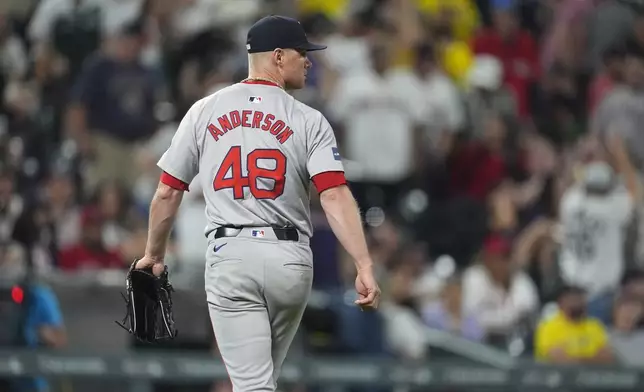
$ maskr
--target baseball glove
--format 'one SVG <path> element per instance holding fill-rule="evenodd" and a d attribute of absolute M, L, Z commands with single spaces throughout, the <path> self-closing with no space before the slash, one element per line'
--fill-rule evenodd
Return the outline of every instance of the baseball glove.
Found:
<path fill-rule="evenodd" d="M 156 276 L 152 273 L 152 269 L 134 269 L 138 259 L 132 264 L 126 278 L 126 284 L 127 296 L 122 294 L 126 304 L 126 315 L 122 322 L 115 322 L 142 342 L 154 343 L 175 338 L 177 334 L 174 322 L 171 293 L 174 291 L 168 279 L 167 265 L 161 276 Z"/>

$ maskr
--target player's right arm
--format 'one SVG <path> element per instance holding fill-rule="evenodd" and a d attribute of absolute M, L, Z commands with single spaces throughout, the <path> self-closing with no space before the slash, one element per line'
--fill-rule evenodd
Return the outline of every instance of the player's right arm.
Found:
<path fill-rule="evenodd" d="M 358 306 L 369 308 L 378 308 L 380 290 L 374 276 L 373 263 L 370 257 L 362 228 L 362 224 L 357 204 L 349 188 L 345 184 L 321 191 L 320 201 L 330 226 L 332 230 L 349 255 L 354 259 L 357 271 L 356 288 L 359 297 L 355 302 Z"/>
<path fill-rule="evenodd" d="M 344 248 L 355 261 L 357 272 L 356 287 L 359 297 L 356 304 L 362 307 L 369 307 L 376 308 L 379 302 L 380 290 L 375 280 L 373 270 L 373 263 L 369 254 L 357 204 L 350 190 L 346 184 L 342 162 L 337 147 L 337 143 L 330 124 L 320 113 L 316 111 L 316 116 L 307 123 L 307 168 L 312 180 L 320 195 L 320 201 L 330 226 L 332 230 Z"/>
<path fill-rule="evenodd" d="M 173 138 L 170 146 L 160 159 L 158 163 L 159 168 L 163 170 L 158 187 L 151 202 L 148 227 L 148 237 L 144 256 L 137 264 L 137 268 L 143 268 L 152 267 L 155 274 L 160 274 L 163 270 L 164 261 L 167 244 L 184 192 L 189 190 L 189 184 L 198 173 L 199 149 L 196 136 L 197 132 L 197 119 L 201 106 L 201 101 L 194 104 L 182 120 Z"/>
<path fill-rule="evenodd" d="M 320 202 L 328 220 L 331 228 L 345 249 L 354 260 L 358 271 L 372 267 L 372 262 L 367 247 L 358 206 L 350 190 L 347 185 L 341 185 L 329 189 L 323 190 L 320 195 Z"/>

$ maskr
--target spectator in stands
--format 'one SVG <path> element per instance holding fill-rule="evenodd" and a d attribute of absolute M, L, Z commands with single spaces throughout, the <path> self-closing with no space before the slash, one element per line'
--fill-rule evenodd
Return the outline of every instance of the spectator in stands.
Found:
<path fill-rule="evenodd" d="M 628 164 L 636 168 L 640 173 L 644 173 L 644 135 L 640 130 L 640 126 L 644 120 L 644 50 L 631 50 L 626 53 L 624 65 L 624 84 L 613 89 L 600 103 L 593 119 L 592 130 L 595 135 L 607 149 L 611 159 L 616 159 L 619 154 L 614 148 L 620 147 L 627 152 Z M 611 138 L 614 134 L 621 139 L 620 145 L 614 146 Z M 619 161 L 615 161 L 617 171 L 625 175 L 623 164 L 619 164 Z"/>
<path fill-rule="evenodd" d="M 535 336 L 535 351 L 537 360 L 552 363 L 571 363 L 576 364 L 599 363 L 613 363 L 614 357 L 605 328 L 599 321 L 587 316 L 585 292 L 581 289 L 570 286 L 563 287 L 558 297 L 558 310 L 555 314 L 545 318 L 539 323 Z"/>
<path fill-rule="evenodd" d="M 559 270 L 556 257 L 558 248 L 557 235 L 558 221 L 544 217 L 536 219 L 522 230 L 515 240 L 513 252 L 513 258 L 517 264 L 529 274 L 535 283 L 539 290 L 541 302 L 545 303 L 552 299 L 552 296 L 560 286 Z"/>
<path fill-rule="evenodd" d="M 118 251 L 120 246 L 129 235 L 128 228 L 128 223 L 136 218 L 137 211 L 132 209 L 129 203 L 129 195 L 126 189 L 117 181 L 107 181 L 99 185 L 95 193 L 93 204 L 97 207 L 103 220 L 103 242 L 108 250 Z"/>
<path fill-rule="evenodd" d="M 462 304 L 462 283 L 460 277 L 454 275 L 446 284 L 443 289 L 442 296 L 440 300 L 426 306 L 421 310 L 423 320 L 428 327 L 452 333 L 473 341 L 482 341 L 485 337 L 485 333 L 479 322 L 477 315 L 473 312 L 464 312 Z"/>
<path fill-rule="evenodd" d="M 301 0 L 296 2 L 299 13 L 305 15 L 318 14 L 322 14 L 326 17 L 333 20 L 342 18 L 350 11 L 349 7 L 351 2 L 347 0 L 335 0 L 331 1 L 311 0 Z"/>
<path fill-rule="evenodd" d="M 466 37 L 472 33 L 472 29 L 468 32 L 458 31 L 464 27 L 463 21 L 463 17 L 468 18 L 468 12 L 473 10 L 466 5 L 470 0 L 455 0 L 457 1 L 446 3 L 442 2 L 435 8 L 432 16 L 426 24 L 427 28 L 426 37 L 417 40 L 421 42 L 430 42 L 436 47 L 438 56 L 438 61 L 445 72 L 457 85 L 462 86 L 466 79 L 468 71 L 472 64 L 474 56 L 472 49 L 470 45 L 471 37 Z M 457 15 L 457 8 L 460 11 Z M 471 22 L 475 22 L 476 17 Z M 406 25 L 410 22 L 405 21 Z M 420 3 L 422 8 L 423 2 Z"/>
<path fill-rule="evenodd" d="M 350 74 L 338 82 L 330 108 L 333 118 L 342 124 L 345 153 L 344 155 L 352 164 L 347 166 L 347 173 L 352 183 L 352 189 L 361 207 L 367 209 L 374 206 L 384 207 L 386 211 L 395 205 L 399 196 L 407 189 L 409 181 L 419 167 L 415 166 L 420 160 L 419 139 L 421 134 L 419 125 L 426 116 L 424 103 L 416 100 L 405 81 L 410 77 L 410 71 L 391 68 L 391 48 L 388 42 L 377 42 L 371 47 L 370 52 L 372 64 L 371 69 L 359 74 Z"/>
<path fill-rule="evenodd" d="M 28 29 L 28 34 L 32 44 L 37 76 L 41 82 L 48 82 L 56 79 L 70 81 L 75 79 L 82 67 L 83 61 L 94 51 L 99 48 L 100 42 L 102 25 L 101 16 L 105 15 L 105 12 L 101 15 L 101 5 L 90 1 L 46 0 L 39 3 L 30 22 Z"/>
<path fill-rule="evenodd" d="M 626 52 L 622 45 L 615 45 L 602 54 L 603 69 L 598 73 L 594 77 L 589 88 L 589 105 L 588 110 L 591 115 L 594 114 L 597 107 L 612 90 L 617 85 L 622 83 L 624 75 L 624 60 Z"/>
<path fill-rule="evenodd" d="M 5 242 L 11 239 L 15 223 L 23 212 L 24 208 L 24 201 L 22 197 L 15 188 L 15 174 L 13 173 L 5 167 L 0 167 L 0 242 Z"/>
<path fill-rule="evenodd" d="M 568 57 L 578 55 L 577 51 L 586 49 L 586 45 L 582 45 L 578 48 L 573 47 L 576 43 L 569 38 L 575 38 L 576 27 L 586 21 L 594 5 L 594 0 L 563 0 L 555 3 L 546 4 L 546 7 L 551 7 L 552 17 L 553 19 L 551 25 L 546 27 L 548 30 L 543 38 L 541 57 L 543 69 L 546 71 L 550 69 L 552 65 L 563 57 Z M 582 53 L 581 60 L 585 62 L 585 53 Z"/>
<path fill-rule="evenodd" d="M 511 246 L 509 241 L 501 235 L 491 234 L 485 239 L 482 251 L 482 263 L 474 265 L 465 270 L 463 277 L 463 311 L 467 314 L 476 314 L 489 342 L 504 346 L 509 336 L 521 325 L 527 322 L 533 317 L 539 306 L 537 289 L 528 275 L 518 269 L 511 259 Z"/>
<path fill-rule="evenodd" d="M 0 336 L 0 340 L 11 347 L 47 348 L 52 349 L 60 348 L 66 345 L 67 339 L 62 315 L 54 292 L 46 286 L 33 282 L 29 279 L 30 271 L 27 265 L 27 254 L 22 246 L 14 242 L 0 245 L 0 289 L 2 297 L 8 294 L 12 303 L 19 306 L 0 306 L 0 317 L 3 321 L 2 335 L 13 333 L 9 327 L 13 325 L 17 325 L 17 334 L 13 336 Z M 45 392 L 49 390 L 46 380 L 39 378 L 19 378 L 10 381 L 10 385 L 14 388 L 8 390 L 19 392 Z M 0 298 L 0 302 L 4 302 L 5 298 Z"/>
<path fill-rule="evenodd" d="M 33 276 L 40 277 L 46 276 L 51 272 L 55 265 L 58 247 L 56 241 L 55 230 L 55 224 L 47 205 L 33 202 L 26 206 L 21 216 L 16 221 L 12 235 L 13 240 L 25 247 Z"/>
<path fill-rule="evenodd" d="M 613 327 L 610 333 L 610 340 L 617 359 L 621 364 L 628 366 L 640 366 L 644 365 L 644 331 L 639 327 L 644 319 L 644 304 L 639 298 L 626 295 L 623 295 L 616 301 L 613 316 Z"/>
<path fill-rule="evenodd" d="M 494 0 L 493 5 L 493 28 L 482 31 L 475 39 L 473 45 L 475 54 L 487 54 L 498 58 L 503 65 L 503 80 L 512 90 L 516 97 L 519 115 L 523 118 L 529 115 L 530 104 L 529 99 L 529 93 L 531 86 L 540 76 L 540 67 L 536 42 L 529 32 L 520 27 L 516 13 L 519 1 L 513 0 Z"/>
<path fill-rule="evenodd" d="M 52 72 L 46 68 L 59 68 L 53 72 L 72 82 L 80 71 L 84 60 L 100 47 L 102 38 L 108 37 L 120 30 L 123 26 L 137 19 L 143 10 L 144 0 L 103 0 L 99 1 L 87 0 L 41 0 L 37 6 L 28 27 L 28 35 L 34 46 L 34 56 L 36 60 L 37 73 Z"/>
<path fill-rule="evenodd" d="M 237 49 L 243 46 L 240 37 L 245 37 L 245 29 L 258 13 L 262 2 L 258 0 L 240 0 L 236 2 L 232 2 L 217 0 L 179 1 L 169 0 L 160 0 L 152 8 L 157 21 L 165 26 L 171 34 L 164 34 L 165 58 L 164 71 L 171 87 L 172 95 L 176 100 L 180 99 L 179 92 L 182 77 L 194 67 L 196 63 L 213 54 L 234 56 Z M 187 104 L 186 111 L 190 106 L 192 102 L 175 102 L 180 108 Z"/>
<path fill-rule="evenodd" d="M 337 82 L 348 77 L 352 74 L 359 74 L 371 68 L 371 62 L 369 56 L 369 41 L 376 31 L 374 20 L 363 13 L 354 12 L 347 15 L 337 23 L 337 28 L 328 35 L 325 40 L 328 47 L 323 55 L 325 63 L 331 72 L 323 80 L 323 84 L 329 85 L 331 91 Z"/>
<path fill-rule="evenodd" d="M 598 1 L 587 19 L 588 27 L 588 34 L 587 57 L 589 67 L 594 70 L 598 70 L 601 66 L 602 54 L 609 48 L 616 43 L 624 42 L 631 33 L 636 14 L 634 6 L 636 2 L 624 1 Z"/>
<path fill-rule="evenodd" d="M 103 240 L 104 220 L 99 210 L 94 207 L 89 207 L 84 210 L 81 220 L 82 222 L 82 228 L 81 241 L 75 245 L 61 250 L 58 259 L 58 266 L 64 270 L 104 269 L 109 268 L 125 268 L 124 262 L 120 255 L 114 251 L 108 250 Z"/>
<path fill-rule="evenodd" d="M 541 94 L 535 95 L 540 100 L 535 100 L 532 114 L 540 133 L 546 137 L 557 146 L 570 145 L 580 136 L 586 133 L 587 109 L 587 99 L 585 95 L 587 79 L 575 69 L 571 69 L 570 66 L 559 63 L 555 63 L 545 74 L 537 90 Z"/>
<path fill-rule="evenodd" d="M 412 360 L 421 360 L 425 358 L 427 347 L 425 333 L 425 327 L 422 320 L 414 309 L 415 301 L 413 287 L 420 274 L 422 266 L 425 264 L 424 255 L 421 247 L 409 247 L 402 252 L 396 262 L 392 263 L 389 273 L 386 297 L 381 306 L 381 312 L 385 322 L 385 331 L 387 344 L 392 352 L 401 358 Z"/>
<path fill-rule="evenodd" d="M 402 227 L 395 221 L 389 217 L 386 217 L 381 224 L 369 228 L 367 239 L 368 237 L 370 251 L 375 264 L 382 267 L 387 267 L 395 260 L 395 256 L 400 248 L 402 244 L 401 232 L 400 231 Z"/>
<path fill-rule="evenodd" d="M 644 171 L 644 135 L 640 130 L 640 126 L 644 120 L 644 50 L 632 50 L 627 53 L 624 68 L 624 84 L 614 89 L 600 104 L 593 119 L 592 133 L 604 148 L 603 151 L 620 176 L 624 177 L 628 190 L 639 200 L 641 196 L 641 184 L 639 179 Z M 636 209 L 637 220 L 635 257 L 641 261 L 644 256 L 644 243 L 642 239 L 644 235 L 644 213 L 640 207 Z"/>
<path fill-rule="evenodd" d="M 625 272 L 621 284 L 621 290 L 623 295 L 636 299 L 644 304 L 644 272 L 640 269 L 630 269 Z"/>
<path fill-rule="evenodd" d="M 13 32 L 11 23 L 7 15 L 2 14 L 3 10 L 0 10 L 0 74 L 0 78 L 8 82 L 22 79 L 26 75 L 28 64 L 28 60 L 24 44 Z M 0 83 L 0 92 L 2 86 Z"/>
<path fill-rule="evenodd" d="M 154 115 L 155 102 L 159 84 L 151 70 L 140 62 L 140 56 L 143 40 L 143 27 L 140 21 L 127 26 L 120 31 L 118 36 L 105 52 L 89 60 L 74 88 L 72 103 L 67 114 L 69 136 L 75 140 L 84 156 L 93 158 L 93 170 L 87 181 L 121 180 L 128 186 L 132 184 L 138 175 L 138 169 L 130 163 L 135 154 L 137 145 L 151 136 L 156 130 L 156 121 Z"/>
<path fill-rule="evenodd" d="M 24 44 L 13 31 L 10 19 L 10 15 L 4 14 L 5 10 L 0 9 L 0 121 L 4 122 L 0 126 L 0 134 L 8 131 L 14 134 L 12 127 L 8 127 L 12 121 L 12 117 L 22 108 L 26 106 L 21 100 L 20 93 L 24 91 L 24 77 L 26 76 L 28 68 L 28 60 Z M 8 119 L 5 115 L 9 115 Z"/>
<path fill-rule="evenodd" d="M 426 118 L 422 119 L 426 137 L 429 143 L 432 157 L 442 158 L 448 154 L 453 144 L 456 134 L 463 130 L 466 121 L 464 107 L 460 93 L 453 81 L 441 70 L 436 58 L 435 48 L 427 44 L 419 46 L 416 53 L 415 74 L 408 79 L 411 84 L 410 89 L 417 94 L 417 100 L 424 103 L 427 107 Z"/>
<path fill-rule="evenodd" d="M 479 120 L 483 125 L 483 133 L 480 138 L 466 143 L 462 146 L 455 148 L 447 163 L 450 179 L 449 178 L 451 195 L 458 196 L 466 196 L 481 201 L 485 201 L 492 191 L 501 185 L 504 180 L 510 176 L 513 162 L 509 158 L 511 154 L 516 154 L 517 149 L 514 143 L 514 129 L 509 128 L 510 124 L 506 122 L 498 113 L 490 112 Z"/>
<path fill-rule="evenodd" d="M 70 174 L 65 172 L 53 171 L 48 177 L 44 183 L 45 195 L 45 202 L 47 204 L 55 226 L 56 240 L 58 247 L 65 248 L 74 244 L 80 240 L 81 228 L 81 211 L 76 202 L 74 184 Z"/>
<path fill-rule="evenodd" d="M 503 70 L 502 65 L 497 57 L 486 55 L 481 55 L 476 57 L 472 66 L 468 71 L 465 101 L 467 112 L 467 118 L 468 132 L 476 138 L 481 137 L 484 131 L 481 119 L 487 116 L 490 112 L 497 113 L 501 116 L 510 119 L 514 119 L 518 116 L 516 99 L 512 92 L 507 89 L 503 84 Z"/>
<path fill-rule="evenodd" d="M 474 32 L 479 26 L 479 16 L 475 5 L 472 0 L 456 0 L 448 2 L 443 2 L 439 0 L 422 0 L 417 2 L 419 10 L 428 14 L 430 17 L 437 18 L 441 17 L 450 19 L 451 34 L 457 39 L 467 42 L 471 39 Z"/>
<path fill-rule="evenodd" d="M 608 163 L 596 161 L 586 166 L 580 183 L 572 185 L 564 194 L 560 206 L 560 216 L 563 234 L 563 251 L 561 255 L 560 264 L 563 279 L 568 284 L 580 287 L 586 291 L 591 302 L 589 309 L 590 315 L 606 322 L 610 320 L 612 299 L 627 266 L 625 260 L 626 229 L 634 214 L 634 200 L 632 196 L 615 175 Z"/>

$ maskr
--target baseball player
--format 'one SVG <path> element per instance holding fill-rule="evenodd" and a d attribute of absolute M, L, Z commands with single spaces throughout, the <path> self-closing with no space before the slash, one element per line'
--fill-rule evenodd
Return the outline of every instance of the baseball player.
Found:
<path fill-rule="evenodd" d="M 148 239 L 145 256 L 136 265 L 136 269 L 151 268 L 158 276 L 164 269 L 164 254 L 177 209 L 189 184 L 198 172 L 206 202 L 207 238 L 205 285 L 210 315 L 216 339 L 235 392 L 275 391 L 280 369 L 301 320 L 311 289 L 313 276 L 312 257 L 309 242 L 313 230 L 310 218 L 310 188 L 312 183 L 320 194 L 321 203 L 331 227 L 343 246 L 355 261 L 357 270 L 356 287 L 358 297 L 354 303 L 363 308 L 377 308 L 381 292 L 375 280 L 357 206 L 345 180 L 343 166 L 331 126 L 321 113 L 294 99 L 285 89 L 303 89 L 310 64 L 306 53 L 327 48 L 309 42 L 299 21 L 281 16 L 268 16 L 255 23 L 246 35 L 250 77 L 241 82 L 223 89 L 196 102 L 182 120 L 169 148 L 157 164 L 163 171 L 157 191 L 151 203 Z"/>

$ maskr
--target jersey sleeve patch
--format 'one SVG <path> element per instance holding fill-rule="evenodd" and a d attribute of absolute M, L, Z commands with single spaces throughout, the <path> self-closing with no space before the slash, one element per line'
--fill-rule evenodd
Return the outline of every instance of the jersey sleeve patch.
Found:
<path fill-rule="evenodd" d="M 184 191 L 189 191 L 189 184 L 188 184 L 181 180 L 171 175 L 164 171 L 161 175 L 160 180 L 162 183 L 174 189 Z"/>
<path fill-rule="evenodd" d="M 332 147 L 332 152 L 334 160 L 339 161 L 341 161 L 341 156 L 339 151 L 337 147 Z"/>
<path fill-rule="evenodd" d="M 313 183 L 319 194 L 325 190 L 347 184 L 344 172 L 340 171 L 326 171 L 318 174 L 312 177 Z"/>

